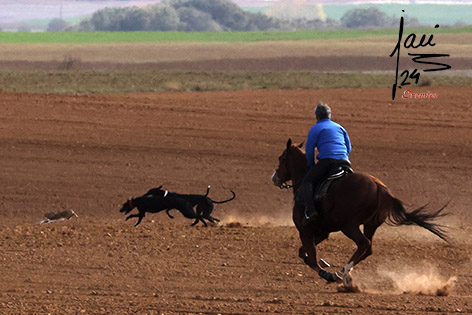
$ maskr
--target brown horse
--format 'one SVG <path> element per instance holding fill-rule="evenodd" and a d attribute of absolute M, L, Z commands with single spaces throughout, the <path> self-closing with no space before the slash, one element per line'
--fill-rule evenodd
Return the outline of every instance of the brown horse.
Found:
<path fill-rule="evenodd" d="M 371 175 L 358 173 L 349 174 L 333 183 L 329 189 L 327 195 L 317 202 L 317 207 L 320 211 L 320 218 L 307 226 L 303 226 L 304 206 L 295 201 L 293 208 L 293 220 L 299 233 L 302 244 L 299 250 L 299 256 L 324 279 L 330 282 L 343 282 L 346 287 L 352 287 L 352 278 L 350 274 L 351 268 L 372 254 L 372 239 L 378 227 L 385 222 L 395 226 L 416 224 L 430 231 L 444 240 L 448 241 L 445 232 L 441 230 L 440 226 L 431 222 L 435 219 L 446 215 L 442 212 L 445 207 L 433 212 L 426 212 L 424 206 L 410 212 L 406 211 L 401 201 L 393 196 L 385 184 Z M 327 238 L 330 232 L 341 231 L 356 243 L 357 249 L 341 272 L 342 277 L 337 272 L 333 274 L 322 269 L 319 264 L 316 255 L 316 245 Z M 273 184 L 281 188 L 293 187 L 286 184 L 290 179 L 293 185 L 294 195 L 302 180 L 308 168 L 305 154 L 301 149 L 303 143 L 297 146 L 293 145 L 291 139 L 289 139 L 285 150 L 279 158 L 279 165 L 272 177 Z M 363 224 L 363 233 L 359 228 Z"/>

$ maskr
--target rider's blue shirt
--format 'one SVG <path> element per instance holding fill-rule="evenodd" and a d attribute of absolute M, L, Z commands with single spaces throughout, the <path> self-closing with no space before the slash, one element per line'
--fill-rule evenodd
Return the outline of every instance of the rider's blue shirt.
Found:
<path fill-rule="evenodd" d="M 311 128 L 308 135 L 306 143 L 306 156 L 309 167 L 314 164 L 315 147 L 318 147 L 318 153 L 317 160 L 329 158 L 332 159 L 348 159 L 351 149 L 350 139 L 346 130 L 340 125 L 332 121 L 328 118 L 320 120 L 313 126 Z"/>

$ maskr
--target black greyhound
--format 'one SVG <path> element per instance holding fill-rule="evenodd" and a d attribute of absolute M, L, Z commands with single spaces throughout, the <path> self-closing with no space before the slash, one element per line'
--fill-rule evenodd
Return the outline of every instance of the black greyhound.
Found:
<path fill-rule="evenodd" d="M 125 219 L 128 220 L 134 217 L 138 217 L 138 220 L 135 226 L 139 225 L 144 217 L 146 212 L 155 213 L 165 210 L 169 217 L 174 218 L 170 215 L 169 210 L 174 209 L 178 210 L 187 218 L 196 219 L 192 226 L 202 221 L 206 227 L 207 225 L 203 219 L 195 213 L 191 204 L 180 198 L 170 197 L 146 196 L 141 196 L 143 197 L 133 198 L 125 202 L 120 211 L 126 215 L 136 207 L 140 213 L 130 215 Z"/>
<path fill-rule="evenodd" d="M 181 194 L 167 191 L 162 189 L 163 185 L 149 190 L 144 196 L 151 196 L 167 198 L 179 198 L 184 200 L 190 204 L 192 208 L 196 206 L 197 219 L 192 225 L 196 224 L 200 220 L 206 225 L 202 218 L 206 219 L 213 223 L 216 221 L 219 222 L 220 220 L 211 216 L 211 214 L 214 208 L 214 204 L 220 204 L 228 202 L 234 200 L 236 195 L 233 191 L 230 192 L 234 195 L 229 199 L 222 201 L 215 201 L 211 199 L 208 195 L 210 190 L 210 186 L 207 187 L 206 195 L 190 194 Z"/>

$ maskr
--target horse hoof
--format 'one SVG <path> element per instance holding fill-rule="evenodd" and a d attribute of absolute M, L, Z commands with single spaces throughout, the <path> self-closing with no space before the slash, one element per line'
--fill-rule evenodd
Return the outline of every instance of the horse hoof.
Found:
<path fill-rule="evenodd" d="M 346 287 L 353 287 L 353 280 L 351 276 L 352 275 L 346 274 L 345 274 L 343 278 L 343 285 Z"/>
<path fill-rule="evenodd" d="M 329 283 L 333 283 L 337 281 L 335 274 L 329 272 L 322 269 L 320 269 L 319 273 L 318 271 L 319 276 L 325 280 Z"/>
<path fill-rule="evenodd" d="M 340 273 L 336 272 L 334 274 L 336 281 L 336 283 L 343 283 L 343 277 Z"/>

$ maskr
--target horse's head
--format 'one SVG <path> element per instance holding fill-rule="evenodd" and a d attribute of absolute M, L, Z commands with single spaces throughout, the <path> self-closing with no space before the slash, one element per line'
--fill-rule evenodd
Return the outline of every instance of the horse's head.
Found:
<path fill-rule="evenodd" d="M 301 166 L 305 171 L 305 167 L 306 161 L 302 160 L 305 164 L 301 164 L 300 156 L 304 156 L 300 149 L 303 145 L 303 142 L 296 146 L 292 144 L 292 140 L 288 139 L 286 146 L 286 148 L 283 152 L 279 157 L 279 164 L 277 168 L 271 178 L 274 185 L 280 188 L 286 188 L 288 187 L 286 183 L 287 181 L 292 180 L 292 182 L 297 179 L 298 173 L 294 175 L 294 169 Z M 297 150 L 298 154 L 294 154 Z"/>

